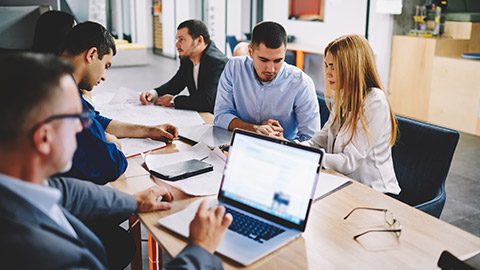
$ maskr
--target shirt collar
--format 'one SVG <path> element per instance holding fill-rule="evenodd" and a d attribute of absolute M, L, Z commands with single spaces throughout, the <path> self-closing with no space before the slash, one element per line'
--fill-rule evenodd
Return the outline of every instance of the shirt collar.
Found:
<path fill-rule="evenodd" d="M 283 80 L 278 78 L 282 77 L 284 72 L 286 63 L 284 61 L 280 69 L 273 80 L 265 84 L 259 81 L 255 68 L 253 64 L 253 60 L 251 57 L 247 56 L 245 57 L 250 60 L 250 64 L 251 70 L 258 85 L 265 87 L 274 86 L 278 81 L 282 81 Z"/>
<path fill-rule="evenodd" d="M 45 184 L 43 185 L 35 184 L 20 180 L 0 173 L 0 186 L 3 186 L 27 201 L 48 215 L 52 207 L 58 203 L 61 197 L 61 192 L 57 189 L 50 187 Z"/>

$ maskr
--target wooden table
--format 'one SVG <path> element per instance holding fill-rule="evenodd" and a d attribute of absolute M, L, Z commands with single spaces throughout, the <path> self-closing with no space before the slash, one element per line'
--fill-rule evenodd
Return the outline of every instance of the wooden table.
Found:
<path fill-rule="evenodd" d="M 300 238 L 249 266 L 248 269 L 437 269 L 436 264 L 442 251 L 447 250 L 459 257 L 480 250 L 480 238 L 389 197 L 353 180 L 352 184 L 314 203 L 311 210 L 305 233 Z M 160 226 L 157 221 L 160 218 L 181 210 L 200 197 L 192 197 L 175 188 L 171 187 L 175 199 L 171 210 L 139 214 L 139 218 L 149 232 L 165 251 L 172 256 L 176 256 L 187 244 L 185 240 L 172 234 Z M 116 188 L 129 193 L 134 193 L 155 184 L 167 185 L 160 181 L 154 180 L 142 166 L 142 161 L 140 157 L 129 158 L 129 166 L 124 176 L 111 184 Z M 353 241 L 353 236 L 370 229 L 382 229 L 384 225 L 383 213 L 374 211 L 358 210 L 346 220 L 342 218 L 354 208 L 359 206 L 381 208 L 386 208 L 392 211 L 403 227 L 401 235 L 398 239 L 391 233 L 369 233 Z M 155 154 L 162 154 L 185 150 L 191 146 L 176 140 L 173 144 L 160 150 Z M 225 269 L 234 269 L 243 267 L 223 257 Z M 323 173 L 335 173 L 330 170 Z"/>

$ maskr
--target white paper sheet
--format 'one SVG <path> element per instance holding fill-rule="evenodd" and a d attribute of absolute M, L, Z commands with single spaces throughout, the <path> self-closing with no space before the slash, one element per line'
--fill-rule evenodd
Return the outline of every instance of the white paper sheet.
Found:
<path fill-rule="evenodd" d="M 217 147 L 212 151 L 205 143 L 199 143 L 188 150 L 171 154 L 153 155 L 145 155 L 144 159 L 148 169 L 165 166 L 191 159 L 198 159 L 213 165 L 213 171 L 177 181 L 168 181 L 160 179 L 161 181 L 178 188 L 187 194 L 197 196 L 203 196 L 217 194 L 220 185 L 226 158 L 222 151 Z"/>
<path fill-rule="evenodd" d="M 121 138 L 123 139 L 119 139 L 122 146 L 122 151 L 127 158 L 135 155 L 149 151 L 158 149 L 166 146 L 166 143 L 161 141 L 153 140 L 149 138 Z"/>
<path fill-rule="evenodd" d="M 317 200 L 326 196 L 352 183 L 351 182 L 348 178 L 341 177 L 327 173 L 320 173 L 320 176 L 317 185 L 315 193 L 314 200 Z"/>
<path fill-rule="evenodd" d="M 97 110 L 104 116 L 117 120 L 129 123 L 145 125 L 156 125 L 168 123 L 178 127 L 183 126 L 200 125 L 205 123 L 197 111 L 183 110 L 153 105 L 141 105 L 139 99 L 139 93 L 124 87 L 122 87 L 117 90 L 115 94 L 108 103 L 103 103 L 95 104 Z M 101 98 L 106 100 L 106 96 Z M 94 100 L 96 102 L 95 97 Z"/>
<path fill-rule="evenodd" d="M 141 105 L 139 99 L 139 93 L 125 87 L 121 87 L 114 93 L 106 93 L 93 96 L 96 109 L 104 116 L 124 122 L 149 126 L 169 123 L 177 127 L 191 125 L 203 124 L 204 122 L 198 113 L 194 111 L 182 110 L 151 105 Z M 144 152 L 164 147 L 165 143 L 147 138 L 122 138 L 120 141 L 122 145 L 122 150 L 127 157 L 133 156 Z"/>

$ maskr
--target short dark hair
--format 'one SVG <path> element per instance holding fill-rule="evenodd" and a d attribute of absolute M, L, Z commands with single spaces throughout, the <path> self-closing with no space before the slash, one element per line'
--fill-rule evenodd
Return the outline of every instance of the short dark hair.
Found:
<path fill-rule="evenodd" d="M 0 56 L 0 94 L 2 97 L 0 101 L 0 145 L 8 145 L 16 140 L 19 136 L 24 134 L 31 125 L 28 121 L 34 113 L 52 99 L 52 97 L 58 94 L 60 78 L 66 74 L 71 74 L 74 70 L 71 64 L 67 61 L 53 55 L 29 53 L 15 53 Z"/>
<path fill-rule="evenodd" d="M 116 53 L 116 48 L 114 40 L 109 31 L 99 24 L 91 21 L 87 21 L 79 24 L 74 27 L 68 34 L 65 40 L 62 48 L 62 52 L 66 52 L 73 55 L 78 55 L 85 51 L 86 51 L 93 47 L 96 47 L 98 51 L 98 55 L 100 60 L 104 57 L 103 56 L 110 53 L 110 50 L 112 50 L 114 56 Z"/>
<path fill-rule="evenodd" d="M 44 53 L 49 53 L 57 55 L 60 55 L 60 49 L 68 33 L 73 27 L 75 21 L 74 16 L 68 13 L 61 11 L 54 10 L 50 10 L 42 14 L 37 21 L 36 24 L 32 49 L 33 52 Z"/>
<path fill-rule="evenodd" d="M 285 29 L 279 24 L 275 22 L 269 21 L 265 21 L 257 24 L 254 28 L 252 32 L 252 38 L 251 42 L 252 46 L 256 47 L 262 43 L 264 43 L 266 47 L 272 49 L 276 49 L 282 46 L 282 44 L 286 46 L 287 42 L 287 35 Z"/>
<path fill-rule="evenodd" d="M 179 25 L 176 30 L 187 27 L 189 35 L 194 39 L 199 38 L 197 37 L 202 36 L 204 40 L 205 44 L 210 44 L 211 41 L 208 29 L 205 23 L 202 21 L 194 19 L 190 19 L 192 20 L 187 20 L 179 24 Z"/>

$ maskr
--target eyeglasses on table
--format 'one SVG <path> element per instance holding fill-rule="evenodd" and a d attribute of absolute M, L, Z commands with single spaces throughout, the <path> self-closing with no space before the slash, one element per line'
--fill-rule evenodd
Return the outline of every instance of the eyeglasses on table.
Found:
<path fill-rule="evenodd" d="M 380 211 L 384 212 L 384 215 L 385 223 L 388 227 L 388 229 L 376 229 L 368 230 L 360 234 L 354 236 L 353 239 L 355 240 L 359 237 L 372 232 L 391 232 L 395 233 L 396 237 L 399 238 L 401 234 L 402 228 L 402 226 L 400 222 L 396 219 L 391 211 L 387 209 L 376 208 L 362 207 L 357 207 L 353 209 L 344 217 L 345 221 L 351 214 L 357 210 L 367 210 Z"/>

